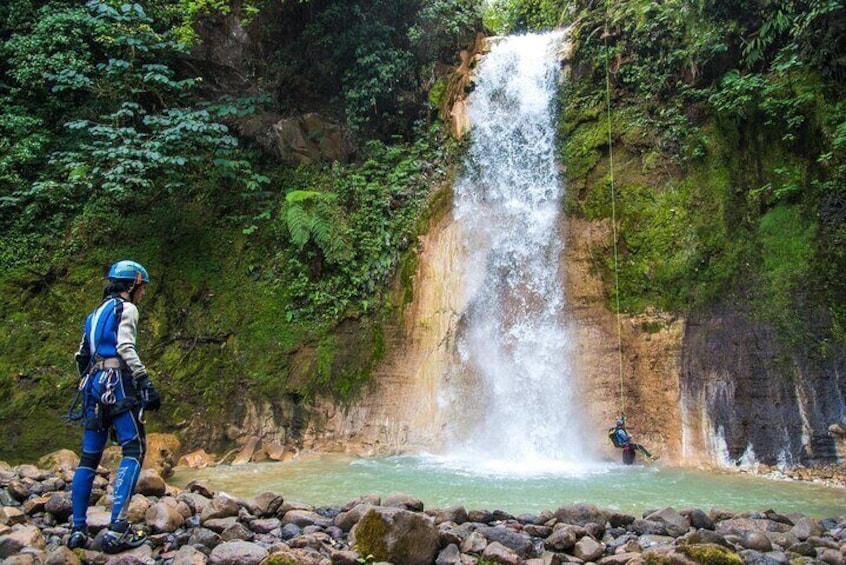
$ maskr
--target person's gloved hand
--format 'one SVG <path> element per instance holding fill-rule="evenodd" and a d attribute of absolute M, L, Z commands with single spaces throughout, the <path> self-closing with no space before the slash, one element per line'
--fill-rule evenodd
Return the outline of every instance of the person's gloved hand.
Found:
<path fill-rule="evenodd" d="M 147 374 L 142 374 L 136 377 L 135 383 L 143 408 L 152 411 L 156 411 L 160 409 L 161 405 L 161 398 L 160 394 L 154 386 Z"/>

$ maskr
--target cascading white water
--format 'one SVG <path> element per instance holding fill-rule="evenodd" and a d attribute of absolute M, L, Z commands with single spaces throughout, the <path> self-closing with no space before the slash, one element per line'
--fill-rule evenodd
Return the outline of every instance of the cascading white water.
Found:
<path fill-rule="evenodd" d="M 561 33 L 508 37 L 497 42 L 476 68 L 476 87 L 467 101 L 472 128 L 465 173 L 455 187 L 455 218 L 463 235 L 463 286 L 469 294 L 457 341 L 461 364 L 452 379 L 462 383 L 460 397 L 449 409 L 456 414 L 451 431 L 451 453 L 474 454 L 486 460 L 530 466 L 535 462 L 578 462 L 583 451 L 571 368 L 561 260 L 563 248 L 561 208 L 564 189 L 555 158 L 555 104 L 560 67 L 556 55 L 563 38 Z"/>

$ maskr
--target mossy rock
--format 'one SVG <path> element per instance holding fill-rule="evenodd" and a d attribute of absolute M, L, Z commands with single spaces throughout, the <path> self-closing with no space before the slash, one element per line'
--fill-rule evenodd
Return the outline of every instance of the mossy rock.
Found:
<path fill-rule="evenodd" d="M 635 561 L 640 565 L 743 565 L 743 560 L 739 555 L 730 549 L 716 544 L 706 543 L 664 548 L 654 551 L 648 551 Z"/>
<path fill-rule="evenodd" d="M 363 555 L 372 555 L 375 559 L 384 560 L 388 559 L 388 549 L 386 538 L 388 531 L 387 523 L 379 513 L 374 511 L 370 511 L 360 520 L 356 526 L 355 535 L 355 547 L 358 552 Z"/>

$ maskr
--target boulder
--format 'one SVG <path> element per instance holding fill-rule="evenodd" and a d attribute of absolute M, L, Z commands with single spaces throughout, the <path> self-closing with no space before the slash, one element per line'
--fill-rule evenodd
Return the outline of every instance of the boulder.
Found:
<path fill-rule="evenodd" d="M 33 525 L 20 525 L 14 527 L 11 532 L 0 537 L 0 558 L 6 558 L 18 553 L 24 548 L 43 549 L 46 547 L 46 542 L 39 528 Z"/>
<path fill-rule="evenodd" d="M 65 522 L 72 513 L 72 507 L 71 492 L 58 492 L 50 495 L 44 507 L 45 511 L 53 515 L 58 522 Z"/>
<path fill-rule="evenodd" d="M 522 565 L 523 559 L 513 550 L 497 542 L 489 543 L 482 554 L 483 559 L 488 561 L 505 565 Z"/>
<path fill-rule="evenodd" d="M 601 543 L 588 536 L 584 536 L 576 543 L 573 549 L 573 555 L 581 560 L 585 562 L 594 561 L 600 557 L 601 557 L 606 547 Z"/>
<path fill-rule="evenodd" d="M 275 515 L 281 505 L 284 501 L 282 495 L 270 492 L 265 492 L 248 501 L 247 506 L 253 514 L 259 517 L 267 517 Z"/>
<path fill-rule="evenodd" d="M 79 463 L 79 457 L 74 451 L 67 449 L 61 449 L 42 456 L 38 461 L 38 466 L 53 472 L 62 472 L 75 470 Z"/>
<path fill-rule="evenodd" d="M 424 505 L 422 501 L 409 495 L 401 493 L 395 493 L 387 496 L 383 504 L 385 507 L 399 507 L 408 510 L 422 512 L 424 509 Z"/>
<path fill-rule="evenodd" d="M 372 507 L 351 530 L 350 537 L 350 544 L 355 546 L 362 555 L 373 555 L 375 559 L 410 565 L 430 565 L 435 558 L 439 547 L 438 531 L 430 517 L 398 508 Z"/>
<path fill-rule="evenodd" d="M 560 522 L 567 524 L 579 525 L 583 527 L 591 523 L 604 527 L 608 519 L 606 512 L 591 504 L 580 503 L 561 507 L 555 513 L 555 518 Z"/>
<path fill-rule="evenodd" d="M 145 520 L 148 526 L 156 533 L 169 533 L 175 531 L 185 523 L 185 518 L 175 507 L 161 501 L 148 508 L 145 515 Z"/>
<path fill-rule="evenodd" d="M 468 513 L 464 506 L 456 505 L 435 511 L 435 523 L 438 524 L 446 522 L 451 522 L 459 525 L 468 521 Z"/>
<path fill-rule="evenodd" d="M 321 162 L 348 162 L 358 153 L 345 129 L 338 123 L 314 113 L 309 113 L 301 116 L 295 116 L 278 121 L 270 128 L 270 136 L 274 150 L 283 162 L 294 164 L 307 164 Z"/>
<path fill-rule="evenodd" d="M 237 516 L 240 508 L 236 500 L 229 496 L 221 493 L 214 496 L 210 503 L 205 506 L 201 513 L 201 522 L 205 522 L 212 519 L 229 517 L 230 516 Z"/>
<path fill-rule="evenodd" d="M 206 565 L 208 561 L 208 557 L 203 553 L 195 548 L 191 545 L 184 545 L 178 550 L 173 558 L 171 565 Z"/>
<path fill-rule="evenodd" d="M 676 537 L 680 536 L 687 532 L 691 526 L 690 521 L 681 514 L 671 507 L 668 507 L 652 513 L 646 516 L 646 520 L 659 522 L 665 525 L 667 533 Z"/>
<path fill-rule="evenodd" d="M 81 561 L 77 555 L 70 549 L 64 546 L 60 546 L 51 550 L 45 562 L 44 565 L 81 565 Z"/>
<path fill-rule="evenodd" d="M 200 469 L 216 465 L 215 464 L 215 458 L 200 447 L 199 449 L 184 455 L 178 459 L 178 465 L 188 467 L 194 469 Z"/>
<path fill-rule="evenodd" d="M 577 540 L 577 528 L 568 525 L 563 527 L 558 527 L 553 530 L 552 534 L 545 539 L 545 545 L 548 550 L 559 552 L 564 552 L 574 547 Z"/>
<path fill-rule="evenodd" d="M 244 446 L 238 454 L 236 455 L 231 464 L 234 465 L 242 465 L 250 462 L 251 461 L 259 443 L 259 437 L 252 436 L 247 438 Z"/>
<path fill-rule="evenodd" d="M 236 540 L 218 544 L 211 552 L 209 559 L 210 565 L 257 565 L 269 556 L 268 551 L 258 544 L 241 540 Z"/>
<path fill-rule="evenodd" d="M 147 496 L 161 497 L 165 495 L 167 491 L 167 485 L 157 470 L 153 468 L 146 468 L 141 471 L 136 485 L 135 492 L 142 495 Z"/>

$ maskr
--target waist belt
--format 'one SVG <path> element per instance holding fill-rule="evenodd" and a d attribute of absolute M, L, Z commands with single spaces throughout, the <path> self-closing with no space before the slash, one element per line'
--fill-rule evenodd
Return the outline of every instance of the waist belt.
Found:
<path fill-rule="evenodd" d="M 116 357 L 114 358 L 108 358 L 102 359 L 98 361 L 92 366 L 92 370 L 96 371 L 100 371 L 106 369 L 117 369 L 121 368 L 121 359 Z"/>

